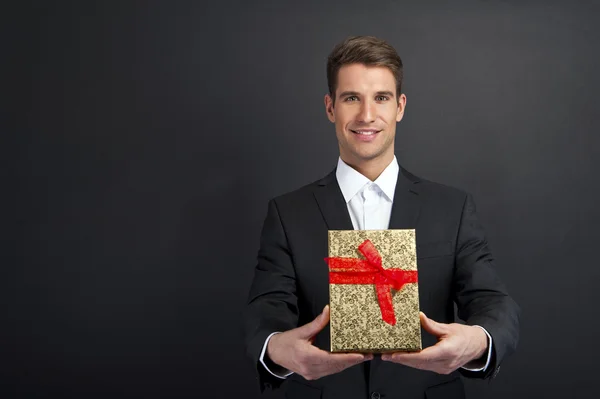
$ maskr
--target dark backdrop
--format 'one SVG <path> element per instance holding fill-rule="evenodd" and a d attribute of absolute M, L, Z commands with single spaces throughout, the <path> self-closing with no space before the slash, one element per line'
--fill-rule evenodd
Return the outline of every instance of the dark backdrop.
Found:
<path fill-rule="evenodd" d="M 593 380 L 598 359 L 599 241 L 598 132 L 599 8 L 583 2 L 479 1 L 367 2 L 338 2 L 159 2 L 18 2 L 18 7 L 2 4 L 2 220 L 0 398 L 137 398 L 258 397 L 256 384 L 241 341 L 240 319 L 254 267 L 260 231 L 268 199 L 320 178 L 334 168 L 338 153 L 333 127 L 326 119 L 322 100 L 326 90 L 325 61 L 334 44 L 353 34 L 372 34 L 387 39 L 399 50 L 405 65 L 406 116 L 397 129 L 396 153 L 402 165 L 419 176 L 473 192 L 504 282 L 523 310 L 521 345 L 492 383 L 468 381 L 468 392 L 490 398 L 579 397 L 599 390 Z"/>

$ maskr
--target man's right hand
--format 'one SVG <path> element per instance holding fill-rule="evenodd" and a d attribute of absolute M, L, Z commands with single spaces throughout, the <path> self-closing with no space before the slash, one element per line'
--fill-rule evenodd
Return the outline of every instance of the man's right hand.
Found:
<path fill-rule="evenodd" d="M 300 375 L 307 380 L 314 380 L 332 374 L 340 372 L 347 368 L 368 360 L 374 359 L 372 354 L 347 353 L 341 354 L 333 354 L 315 347 L 313 343 L 315 335 L 323 329 L 329 323 L 329 307 L 327 304 L 321 314 L 308 324 L 285 332 L 273 335 L 267 344 L 267 354 L 271 361 L 284 368 Z"/>

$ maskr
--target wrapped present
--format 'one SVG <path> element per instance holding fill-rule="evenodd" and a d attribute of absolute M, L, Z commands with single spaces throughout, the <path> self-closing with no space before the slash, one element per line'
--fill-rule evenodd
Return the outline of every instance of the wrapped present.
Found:
<path fill-rule="evenodd" d="M 329 257 L 325 259 L 329 268 L 331 352 L 360 352 L 377 353 L 401 351 L 418 351 L 422 349 L 421 338 L 415 233 L 415 229 L 393 230 L 336 230 L 328 232 L 328 251 Z"/>

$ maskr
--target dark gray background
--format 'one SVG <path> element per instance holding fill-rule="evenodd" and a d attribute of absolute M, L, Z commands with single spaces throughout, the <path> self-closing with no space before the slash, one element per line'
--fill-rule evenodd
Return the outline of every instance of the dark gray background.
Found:
<path fill-rule="evenodd" d="M 338 153 L 333 127 L 326 118 L 322 101 L 326 90 L 325 61 L 333 45 L 351 34 L 374 34 L 395 45 L 405 63 L 406 116 L 397 129 L 396 153 L 403 166 L 421 177 L 459 187 L 473 193 L 504 281 L 523 310 L 522 337 L 517 353 L 506 361 L 494 382 L 468 382 L 468 393 L 490 398 L 565 397 L 595 396 L 598 356 L 599 245 L 598 166 L 599 8 L 584 2 L 462 1 L 446 2 L 264 2 L 102 2 L 19 2 L 19 8 L 2 5 L 2 157 L 2 233 L 0 356 L 0 393 L 2 398 L 128 398 L 259 397 L 241 340 L 240 317 L 253 271 L 261 225 L 269 198 L 320 178 L 334 168 Z"/>

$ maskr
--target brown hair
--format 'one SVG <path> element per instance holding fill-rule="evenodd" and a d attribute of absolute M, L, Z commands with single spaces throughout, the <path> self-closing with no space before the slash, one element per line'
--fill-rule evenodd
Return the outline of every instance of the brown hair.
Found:
<path fill-rule="evenodd" d="M 327 66 L 327 78 L 329 93 L 335 104 L 335 93 L 337 86 L 337 77 L 339 69 L 345 65 L 357 63 L 369 66 L 379 66 L 388 68 L 395 77 L 396 85 L 396 97 L 400 97 L 403 77 L 403 65 L 400 57 L 392 46 L 383 40 L 372 36 L 356 36 L 348 38 L 344 41 L 336 45 L 328 57 Z"/>

